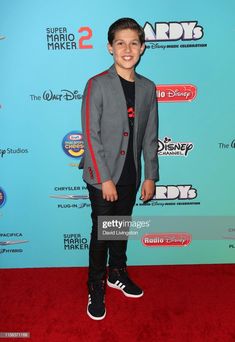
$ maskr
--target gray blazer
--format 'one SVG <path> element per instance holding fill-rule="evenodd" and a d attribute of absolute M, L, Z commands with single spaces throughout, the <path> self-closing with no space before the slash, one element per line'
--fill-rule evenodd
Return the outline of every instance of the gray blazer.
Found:
<path fill-rule="evenodd" d="M 85 88 L 82 104 L 82 128 L 84 137 L 85 153 L 83 158 L 80 164 L 83 169 L 83 180 L 101 190 L 101 183 L 111 179 L 116 184 L 120 177 L 123 168 L 128 145 L 129 133 L 129 125 L 126 102 L 122 86 L 114 65 L 112 65 L 108 70 L 89 79 Z M 135 73 L 135 115 L 134 124 L 133 147 L 135 164 L 137 173 L 137 178 L 136 187 L 139 187 L 141 179 L 141 153 L 143 150 L 144 164 L 144 175 L 145 179 L 159 180 L 157 149 L 158 145 L 158 119 L 155 84 L 147 78 Z"/>

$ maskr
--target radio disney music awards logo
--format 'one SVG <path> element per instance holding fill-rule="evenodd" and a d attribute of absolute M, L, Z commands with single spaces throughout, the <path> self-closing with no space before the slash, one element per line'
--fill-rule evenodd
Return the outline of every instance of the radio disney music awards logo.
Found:
<path fill-rule="evenodd" d="M 6 194 L 4 190 L 2 190 L 4 189 L 0 187 L 0 208 L 1 208 L 5 205 L 6 201 Z"/>
<path fill-rule="evenodd" d="M 197 196 L 197 190 L 190 185 L 161 185 L 156 187 L 156 191 L 154 196 L 153 199 L 158 200 L 177 200 L 175 199 L 182 200 L 191 200 L 196 198 Z"/>
<path fill-rule="evenodd" d="M 51 198 L 57 199 L 57 208 L 60 209 L 80 209 L 88 207 L 90 207 L 89 197 L 87 189 L 88 188 L 84 185 L 85 186 L 55 186 L 54 189 L 55 193 L 54 194 L 49 196 Z M 74 194 L 75 190 L 77 192 L 83 192 L 80 194 Z"/>
<path fill-rule="evenodd" d="M 186 205 L 184 206 L 191 205 L 200 205 L 200 202 L 194 200 L 198 197 L 198 192 L 196 188 L 195 188 L 190 184 L 181 184 L 179 185 L 158 185 L 157 184 L 155 193 L 153 197 L 150 201 L 146 202 L 139 202 L 135 204 L 138 206 L 179 206 Z"/>
<path fill-rule="evenodd" d="M 166 137 L 162 140 L 158 139 L 158 155 L 161 156 L 182 156 L 187 157 L 189 153 L 194 147 L 193 143 L 191 142 L 173 142 L 171 138 L 167 137 Z"/>
<path fill-rule="evenodd" d="M 31 101 L 44 101 L 49 102 L 53 101 L 57 102 L 68 101 L 77 101 L 82 99 L 82 92 L 81 94 L 78 90 L 74 90 L 62 89 L 59 91 L 61 92 L 57 91 L 56 92 L 50 89 L 49 90 L 45 90 L 41 95 L 31 94 L 30 97 Z"/>
<path fill-rule="evenodd" d="M 195 43 L 203 38 L 204 34 L 204 28 L 195 20 L 190 21 L 181 21 L 163 22 L 159 22 L 151 23 L 147 21 L 144 25 L 146 48 L 149 49 L 159 49 L 166 50 L 164 49 L 185 48 L 196 48 L 207 47 L 207 44 L 203 43 Z M 191 43 L 187 42 L 191 41 Z"/>
<path fill-rule="evenodd" d="M 58 27 L 46 28 L 46 41 L 48 50 L 71 50 L 92 49 L 93 45 L 91 41 L 93 34 L 92 29 L 88 26 L 82 26 L 75 29 L 71 30 L 66 27 Z"/>
<path fill-rule="evenodd" d="M 4 254 L 18 253 L 22 253 L 24 249 L 20 248 L 9 248 L 13 245 L 16 245 L 26 243 L 30 241 L 26 240 L 18 239 L 16 240 L 15 238 L 22 237 L 23 237 L 23 234 L 21 233 L 0 233 L 0 239 L 4 238 L 4 241 L 0 240 L 0 254 L 6 253 Z M 9 238 L 13 238 L 15 239 L 11 240 L 9 240 Z M 5 240 L 6 239 L 8 240 Z M 7 248 L 4 248 L 5 247 Z"/>
<path fill-rule="evenodd" d="M 11 156 L 9 155 L 13 156 L 13 155 L 15 156 L 24 154 L 28 154 L 29 152 L 30 151 L 26 148 L 0 148 L 0 158 L 2 158 L 6 156 Z"/>
<path fill-rule="evenodd" d="M 64 250 L 68 251 L 69 250 L 88 250 L 88 239 L 80 234 L 78 233 L 74 233 L 72 234 L 64 234 L 63 238 L 64 242 Z"/>
<path fill-rule="evenodd" d="M 189 84 L 177 84 L 173 85 L 156 85 L 156 93 L 158 101 L 159 102 L 190 102 L 194 100 L 196 98 L 197 94 L 197 90 L 196 86 Z"/>

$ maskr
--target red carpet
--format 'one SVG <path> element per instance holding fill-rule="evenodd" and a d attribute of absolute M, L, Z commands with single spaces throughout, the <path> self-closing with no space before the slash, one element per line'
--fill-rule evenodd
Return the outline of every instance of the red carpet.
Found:
<path fill-rule="evenodd" d="M 107 315 L 103 321 L 93 321 L 86 314 L 87 297 L 86 286 L 87 268 L 8 269 L 0 270 L 1 283 L 0 288 L 0 332 L 30 332 L 31 338 L 21 338 L 20 341 L 62 342 L 91 342 L 147 341 L 168 342 L 235 342 L 235 336 L 235 265 L 187 265 L 185 266 L 161 266 L 129 267 L 129 273 L 136 282 L 142 286 L 145 292 L 144 297 L 137 299 L 127 298 L 119 291 L 107 287 L 106 298 Z M 17 338 L 0 339 L 0 341 L 17 341 Z"/>

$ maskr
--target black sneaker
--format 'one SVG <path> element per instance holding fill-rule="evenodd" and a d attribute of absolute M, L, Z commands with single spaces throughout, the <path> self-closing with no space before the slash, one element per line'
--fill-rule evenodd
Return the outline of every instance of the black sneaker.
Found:
<path fill-rule="evenodd" d="M 87 313 L 89 317 L 95 320 L 99 320 L 103 319 L 106 315 L 105 302 L 105 281 L 103 280 L 99 281 L 93 282 L 88 282 L 88 298 Z"/>
<path fill-rule="evenodd" d="M 113 288 L 121 290 L 125 296 L 129 297 L 136 298 L 143 296 L 144 292 L 135 284 L 133 282 L 129 277 L 126 268 L 123 268 L 119 269 L 113 269 L 109 272 L 109 276 L 107 282 L 108 286 L 112 287 Z"/>

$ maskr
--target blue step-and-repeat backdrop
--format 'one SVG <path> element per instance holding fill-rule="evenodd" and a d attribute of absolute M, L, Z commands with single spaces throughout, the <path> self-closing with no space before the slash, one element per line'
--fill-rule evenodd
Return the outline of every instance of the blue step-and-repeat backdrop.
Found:
<path fill-rule="evenodd" d="M 109 1 L 51 0 L 0 0 L 0 268 L 83 266 L 88 265 L 88 251 L 91 223 L 88 193 L 78 168 L 84 150 L 80 118 L 81 102 L 84 86 L 90 77 L 107 69 L 114 62 L 107 50 L 107 30 L 111 23 L 121 17 L 133 17 L 144 27 L 146 35 L 146 50 L 136 71 L 155 81 L 159 107 L 159 147 L 160 177 L 154 198 L 144 206 L 138 194 L 133 216 L 153 218 L 155 227 L 148 236 L 129 241 L 128 256 L 129 265 L 195 264 L 200 263 L 235 263 L 235 238 L 234 201 L 235 119 L 234 82 L 235 26 L 234 22 L 235 4 L 233 0 L 220 1 L 216 0 L 189 2 L 185 0 L 173 1 L 150 0 L 146 2 L 120 0 L 114 3 Z"/>

